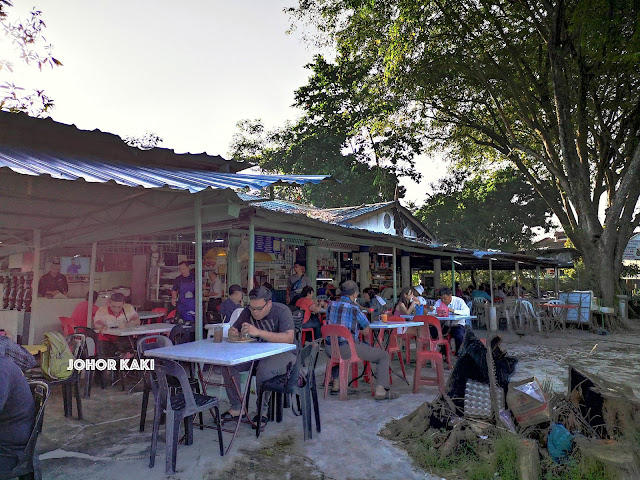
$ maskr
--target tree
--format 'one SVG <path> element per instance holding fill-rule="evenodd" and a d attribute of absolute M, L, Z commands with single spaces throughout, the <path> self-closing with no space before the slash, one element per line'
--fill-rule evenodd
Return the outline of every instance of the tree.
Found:
<path fill-rule="evenodd" d="M 632 0 L 434 0 L 300 0 L 298 7 L 290 11 L 299 19 L 312 22 L 335 43 L 337 55 L 371 66 L 368 76 L 399 105 L 415 105 L 427 125 L 425 133 L 437 148 L 450 147 L 460 163 L 473 167 L 493 161 L 511 163 L 543 198 L 583 256 L 593 286 L 607 305 L 613 305 L 623 250 L 634 229 L 640 225 L 638 202 L 640 194 L 640 61 L 639 3 Z M 601 201 L 606 207 L 603 221 L 599 217 Z"/>
<path fill-rule="evenodd" d="M 551 226 L 551 216 L 545 203 L 514 169 L 508 168 L 503 170 L 481 174 L 473 174 L 467 170 L 456 170 L 452 176 L 445 177 L 437 184 L 432 185 L 434 193 L 428 197 L 424 204 L 416 213 L 435 235 L 440 242 L 485 250 L 496 249 L 507 251 L 515 251 L 531 248 L 534 228 L 542 226 L 548 230 Z"/>
<path fill-rule="evenodd" d="M 304 112 L 297 122 L 267 132 L 261 122 L 245 120 L 238 123 L 239 133 L 234 136 L 231 147 L 231 157 L 255 163 L 266 171 L 290 174 L 329 174 L 342 181 L 340 185 L 319 185 L 304 187 L 297 201 L 304 199 L 319 207 L 335 207 L 393 200 L 396 193 L 401 197 L 405 190 L 398 186 L 398 176 L 416 176 L 412 157 L 422 149 L 421 141 L 413 135 L 413 127 L 408 118 L 394 117 L 392 101 L 386 101 L 367 88 L 368 69 L 357 62 L 330 63 L 318 55 L 308 67 L 313 72 L 308 83 L 295 92 L 295 105 Z"/>
<path fill-rule="evenodd" d="M 156 147 L 163 142 L 162 138 L 154 132 L 146 131 L 143 135 L 138 137 L 132 136 L 127 136 L 122 138 L 125 143 L 130 146 L 138 148 L 142 150 L 148 150 L 152 149 Z"/>
<path fill-rule="evenodd" d="M 12 52 L 14 57 L 31 66 L 37 66 L 40 70 L 47 66 L 51 67 L 62 66 L 61 62 L 52 55 L 53 47 L 47 43 L 43 33 L 46 26 L 41 17 L 42 11 L 32 9 L 27 20 L 20 20 L 10 21 L 6 10 L 13 5 L 10 0 L 0 0 L 0 44 L 4 56 Z M 43 90 L 35 89 L 30 92 L 12 82 L 9 78 L 15 67 L 12 56 L 0 57 L 0 74 L 3 78 L 0 83 L 0 110 L 15 112 L 25 112 L 33 116 L 45 115 L 54 106 L 54 102 Z"/>

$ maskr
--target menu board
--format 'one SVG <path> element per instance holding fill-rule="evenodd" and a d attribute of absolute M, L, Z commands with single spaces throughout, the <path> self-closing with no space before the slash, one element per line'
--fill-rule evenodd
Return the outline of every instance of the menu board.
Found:
<path fill-rule="evenodd" d="M 623 254 L 623 260 L 640 260 L 640 234 L 636 234 L 636 235 L 632 237 L 629 241 L 625 250 Z"/>
<path fill-rule="evenodd" d="M 254 242 L 254 249 L 256 252 L 271 253 L 280 253 L 282 250 L 282 239 L 278 237 L 265 236 L 261 235 L 256 235 Z"/>

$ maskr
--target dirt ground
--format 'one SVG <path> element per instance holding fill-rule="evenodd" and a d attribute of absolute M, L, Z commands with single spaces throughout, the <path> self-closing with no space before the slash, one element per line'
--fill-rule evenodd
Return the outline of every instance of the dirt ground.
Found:
<path fill-rule="evenodd" d="M 43 432 L 38 443 L 45 479 L 73 479 L 174 478 L 229 479 L 233 478 L 290 479 L 316 478 L 339 479 L 436 479 L 412 462 L 404 450 L 377 435 L 391 419 L 407 415 L 423 403 L 435 399 L 437 388 L 423 386 L 418 394 L 411 393 L 411 387 L 395 375 L 392 386 L 401 398 L 379 403 L 371 398 L 369 384 L 363 383 L 351 390 L 348 401 L 342 402 L 331 396 L 320 400 L 322 433 L 314 433 L 313 440 L 303 442 L 301 419 L 286 410 L 283 423 L 270 423 L 258 439 L 249 425 L 242 425 L 229 456 L 219 457 L 215 429 L 195 430 L 194 445 L 178 447 L 177 473 L 169 478 L 164 475 L 164 431 L 162 427 L 155 468 L 148 467 L 152 412 L 148 411 L 146 432 L 138 431 L 141 399 L 141 387 L 128 394 L 116 387 L 103 390 L 95 386 L 91 398 L 83 400 L 84 420 L 64 419 L 59 387 L 54 390 L 47 408 Z M 529 334 L 522 337 L 502 332 L 504 348 L 519 360 L 514 380 L 535 376 L 552 381 L 556 391 L 566 391 L 568 364 L 575 363 L 589 371 L 613 378 L 634 388 L 637 396 L 640 383 L 640 330 L 624 334 L 601 336 L 578 330 L 550 334 Z M 321 383 L 326 356 L 321 352 L 317 374 Z M 413 365 L 407 369 L 407 378 L 412 381 Z M 401 373 L 397 360 L 392 365 L 395 372 Z M 479 331 L 477 336 L 485 337 L 487 332 Z M 227 444 L 231 434 L 225 434 L 224 440 Z M 217 388 L 209 394 L 218 395 Z"/>

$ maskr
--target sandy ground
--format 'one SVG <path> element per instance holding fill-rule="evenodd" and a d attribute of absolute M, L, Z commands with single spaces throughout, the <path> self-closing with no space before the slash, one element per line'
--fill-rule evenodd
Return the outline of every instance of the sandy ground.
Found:
<path fill-rule="evenodd" d="M 415 396 L 403 380 L 394 375 L 393 388 L 401 397 L 391 401 L 377 402 L 371 398 L 369 385 L 363 383 L 349 395 L 349 401 L 341 402 L 335 397 L 320 398 L 322 433 L 314 433 L 313 441 L 302 441 L 302 420 L 286 410 L 283 423 L 270 423 L 258 440 L 249 425 L 242 425 L 229 456 L 219 457 L 215 429 L 195 430 L 194 444 L 190 446 L 179 445 L 175 479 L 235 479 L 239 478 L 282 479 L 324 478 L 333 479 L 421 479 L 438 478 L 415 467 L 404 451 L 376 435 L 390 419 L 402 417 L 436 396 L 437 388 L 424 386 Z M 94 388 L 91 398 L 83 400 L 84 420 L 64 419 L 59 386 L 53 392 L 47 408 L 43 432 L 38 443 L 45 479 L 113 479 L 144 478 L 148 480 L 164 478 L 164 430 L 162 426 L 155 468 L 148 467 L 152 412 L 148 411 L 146 432 L 139 433 L 141 390 L 139 386 L 130 396 L 116 388 Z M 514 380 L 535 376 L 542 380 L 549 377 L 557 391 L 565 391 L 568 365 L 573 363 L 637 389 L 640 384 L 640 331 L 621 335 L 599 336 L 582 331 L 571 330 L 550 334 L 529 334 L 521 337 L 501 331 L 504 348 L 519 360 Z M 318 369 L 319 379 L 324 372 L 325 355 L 321 354 Z M 413 366 L 407 369 L 407 377 L 412 380 Z M 394 371 L 400 372 L 398 362 L 393 361 Z M 231 434 L 224 434 L 225 445 Z M 217 396 L 218 388 L 208 392 Z M 482 330 L 477 336 L 487 336 Z M 211 423 L 210 415 L 205 421 Z"/>

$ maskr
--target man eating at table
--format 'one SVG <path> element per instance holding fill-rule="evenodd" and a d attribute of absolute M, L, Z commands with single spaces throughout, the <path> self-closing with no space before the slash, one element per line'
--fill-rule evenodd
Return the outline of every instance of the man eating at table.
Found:
<path fill-rule="evenodd" d="M 294 343 L 294 325 L 291 311 L 286 305 L 272 301 L 272 291 L 262 286 L 249 291 L 249 306 L 245 308 L 236 321 L 230 328 L 228 335 L 230 341 L 238 341 L 244 338 L 256 338 L 258 342 L 283 343 Z M 237 420 L 242 413 L 242 407 L 241 398 L 233 384 L 240 386 L 240 372 L 249 370 L 251 363 L 246 363 L 224 369 L 222 371 L 226 387 L 227 396 L 231 405 L 230 409 L 221 416 L 224 421 Z M 257 362 L 256 375 L 256 384 L 258 388 L 264 382 L 274 377 L 286 373 L 287 365 L 296 361 L 296 352 L 294 350 L 262 359 Z M 259 420 L 256 415 L 253 419 L 254 428 L 264 426 L 267 422 L 265 415 Z M 267 397 L 265 395 L 262 412 L 267 411 L 266 406 Z"/>
<path fill-rule="evenodd" d="M 440 293 L 441 297 L 435 304 L 433 308 L 437 311 L 438 308 L 446 307 L 449 311 L 449 315 L 455 315 L 470 316 L 470 310 L 466 303 L 462 298 L 452 295 L 451 289 L 446 287 L 441 289 Z M 453 320 L 442 327 L 442 331 L 443 335 L 451 334 L 455 342 L 456 352 L 458 352 L 464 339 L 466 320 Z M 432 338 L 437 339 L 437 330 L 430 326 L 430 331 Z"/>
<path fill-rule="evenodd" d="M 344 326 L 352 332 L 354 340 L 356 353 L 360 359 L 377 365 L 375 375 L 378 382 L 375 392 L 375 400 L 383 400 L 397 398 L 390 390 L 389 373 L 389 355 L 385 350 L 373 347 L 359 341 L 359 333 L 363 332 L 364 338 L 368 337 L 370 329 L 368 320 L 356 302 L 359 294 L 359 289 L 356 282 L 350 280 L 344 282 L 341 287 L 341 298 L 329 304 L 327 315 L 327 324 L 340 325 Z M 332 395 L 339 393 L 339 366 L 333 366 L 332 371 L 333 384 L 331 391 Z M 347 341 L 343 339 L 340 342 L 340 353 L 343 358 L 350 358 L 351 353 Z M 331 356 L 330 339 L 326 338 L 327 347 L 324 348 L 328 356 Z"/>
<path fill-rule="evenodd" d="M 123 294 L 118 292 L 112 295 L 107 306 L 100 307 L 97 311 L 94 317 L 94 327 L 99 330 L 100 335 L 99 340 L 105 351 L 108 356 L 114 356 L 116 351 L 123 352 L 131 350 L 131 346 L 127 338 L 107 334 L 114 329 L 121 329 L 127 327 L 140 325 L 140 320 L 137 313 L 131 304 L 125 304 L 125 298 Z"/>

